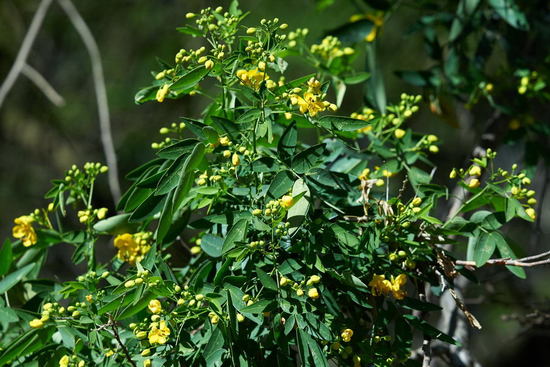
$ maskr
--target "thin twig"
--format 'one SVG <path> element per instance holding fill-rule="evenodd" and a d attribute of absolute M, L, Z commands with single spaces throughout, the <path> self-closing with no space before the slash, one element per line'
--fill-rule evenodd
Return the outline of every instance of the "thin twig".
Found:
<path fill-rule="evenodd" d="M 51 103 L 58 107 L 65 106 L 65 100 L 38 71 L 31 66 L 29 64 L 25 63 L 21 72 L 31 81 L 34 83 L 37 88 L 41 90 Z"/>
<path fill-rule="evenodd" d="M 33 18 L 14 63 L 2 85 L 0 87 L 0 107 L 1 107 L 8 93 L 13 86 L 19 75 L 22 71 L 26 63 L 27 58 L 38 33 L 49 8 L 53 0 L 42 0 Z"/>
<path fill-rule="evenodd" d="M 115 322 L 111 316 L 109 314 L 109 323 L 113 331 L 115 338 L 119 344 L 124 353 L 126 358 L 133 367 L 137 367 L 136 363 L 132 360 L 131 356 L 128 350 L 122 341 L 119 335 Z"/>
<path fill-rule="evenodd" d="M 489 259 L 484 265 L 504 265 L 508 266 L 529 267 L 543 265 L 550 264 L 550 259 L 547 259 L 534 262 L 524 262 L 512 259 Z M 458 265 L 476 267 L 475 261 L 456 260 L 458 261 L 454 262 Z"/>
<path fill-rule="evenodd" d="M 117 160 L 111 132 L 110 120 L 104 76 L 99 49 L 95 40 L 88 26 L 81 16 L 76 8 L 70 0 L 57 0 L 69 18 L 74 27 L 81 37 L 89 54 L 91 63 L 99 116 L 101 139 L 106 159 L 106 162 L 109 167 L 108 176 L 111 194 L 116 204 L 120 197 L 120 186 L 118 176 Z"/>

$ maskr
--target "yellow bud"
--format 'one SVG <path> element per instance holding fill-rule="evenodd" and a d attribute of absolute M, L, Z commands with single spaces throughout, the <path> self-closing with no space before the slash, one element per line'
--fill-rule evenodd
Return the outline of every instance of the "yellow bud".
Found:
<path fill-rule="evenodd" d="M 530 205 L 534 205 L 538 202 L 537 201 L 535 198 L 532 198 L 528 199 L 527 203 Z"/>
<path fill-rule="evenodd" d="M 280 286 L 284 287 L 285 286 L 291 283 L 290 279 L 287 278 L 283 276 L 284 277 L 281 277 L 279 282 Z"/>
<path fill-rule="evenodd" d="M 319 294 L 317 288 L 310 288 L 308 291 L 308 297 L 315 299 L 319 298 Z"/>
<path fill-rule="evenodd" d="M 531 182 L 530 178 L 526 177 L 524 178 L 523 178 L 521 182 L 522 182 L 522 184 L 526 185 L 530 185 L 531 183 Z"/>
<path fill-rule="evenodd" d="M 383 179 L 378 179 L 375 183 L 375 185 L 379 187 L 384 185 L 385 183 Z"/>
<path fill-rule="evenodd" d="M 205 63 L 205 68 L 208 69 L 212 69 L 214 65 L 214 62 L 211 60 L 207 60 Z"/>
<path fill-rule="evenodd" d="M 265 71 L 266 67 L 266 63 L 264 61 L 260 61 L 258 64 L 258 69 L 262 71 Z"/>
<path fill-rule="evenodd" d="M 395 138 L 399 139 L 403 138 L 404 135 L 405 137 L 406 131 L 402 129 L 400 129 L 399 128 L 394 131 Z"/>
<path fill-rule="evenodd" d="M 435 153 L 434 154 L 439 152 L 439 147 L 435 145 L 430 145 L 429 148 L 428 148 L 431 153 Z"/>
<path fill-rule="evenodd" d="M 238 322 L 242 322 L 246 319 L 245 318 L 242 314 L 238 313 L 237 312 L 236 317 Z"/>
<path fill-rule="evenodd" d="M 141 353 L 141 356 L 146 357 L 146 356 L 150 356 L 151 355 L 151 351 L 148 347 L 148 349 L 144 349 Z"/>
<path fill-rule="evenodd" d="M 475 165 L 471 167 L 470 168 L 468 173 L 472 176 L 481 176 L 482 172 L 480 167 L 476 165 Z"/>
<path fill-rule="evenodd" d="M 152 361 L 149 359 L 145 359 L 143 362 L 143 367 L 151 367 L 152 365 Z"/>
<path fill-rule="evenodd" d="M 140 340 L 141 340 L 146 338 L 148 333 L 145 331 L 140 331 L 136 334 L 136 338 Z"/>
<path fill-rule="evenodd" d="M 480 186 L 480 181 L 476 178 L 474 178 L 469 181 L 468 186 L 470 188 L 476 188 Z"/>
<path fill-rule="evenodd" d="M 416 197 L 413 199 L 411 204 L 414 206 L 418 206 L 422 203 L 422 199 L 418 197 Z"/>
<path fill-rule="evenodd" d="M 198 246 L 194 246 L 190 248 L 190 252 L 192 255 L 196 255 L 200 254 L 202 250 L 201 247 Z"/>
<path fill-rule="evenodd" d="M 189 12 L 187 13 L 186 13 L 185 17 L 188 19 L 194 18 L 196 15 L 195 13 Z"/>
<path fill-rule="evenodd" d="M 256 32 L 256 28 L 252 27 L 251 27 L 247 29 L 246 32 L 248 34 L 254 34 Z"/>
<path fill-rule="evenodd" d="M 300 297 L 301 296 L 303 296 L 304 292 L 302 289 L 297 289 L 296 291 L 296 295 Z"/>
<path fill-rule="evenodd" d="M 126 282 L 125 281 L 124 285 L 126 288 L 130 288 L 134 286 L 135 285 L 135 281 L 134 280 L 130 280 Z"/>
<path fill-rule="evenodd" d="M 534 209 L 532 208 L 527 208 L 526 210 L 525 208 L 525 213 L 533 220 L 537 219 L 536 218 L 536 213 Z"/>
<path fill-rule="evenodd" d="M 49 212 L 53 211 L 54 209 L 54 205 L 53 203 L 49 203 L 47 209 Z"/>
<path fill-rule="evenodd" d="M 240 159 L 238 154 L 234 153 L 232 157 L 232 165 L 236 167 L 237 166 L 240 164 Z"/>
<path fill-rule="evenodd" d="M 33 319 L 33 320 L 29 322 L 29 326 L 33 328 L 42 328 L 44 325 L 43 321 L 42 321 L 39 319 Z"/>

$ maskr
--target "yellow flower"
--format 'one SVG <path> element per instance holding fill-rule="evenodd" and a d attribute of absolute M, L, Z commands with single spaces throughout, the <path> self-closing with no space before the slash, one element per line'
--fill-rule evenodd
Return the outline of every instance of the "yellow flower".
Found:
<path fill-rule="evenodd" d="M 310 288 L 308 291 L 308 297 L 315 299 L 319 298 L 319 294 L 317 288 Z"/>
<path fill-rule="evenodd" d="M 114 245 L 118 250 L 117 256 L 120 260 L 125 261 L 132 265 L 134 265 L 137 261 L 141 261 L 146 253 L 150 250 L 150 246 L 148 240 L 150 236 L 150 232 L 139 232 L 134 234 L 126 233 L 117 236 L 114 240 Z"/>
<path fill-rule="evenodd" d="M 319 96 L 314 94 L 310 92 L 305 92 L 303 97 L 295 94 L 291 96 L 291 103 L 299 106 L 300 113 L 304 114 L 307 112 L 311 117 L 315 117 L 318 113 L 326 110 L 325 104 L 320 100 Z"/>
<path fill-rule="evenodd" d="M 65 355 L 59 360 L 59 367 L 68 367 L 70 361 L 69 356 Z"/>
<path fill-rule="evenodd" d="M 281 277 L 279 282 L 280 286 L 284 287 L 285 286 L 291 283 L 290 279 L 287 278 L 283 276 L 284 277 Z"/>
<path fill-rule="evenodd" d="M 151 300 L 148 305 L 148 309 L 154 314 L 158 314 L 162 312 L 162 306 L 159 300 L 155 299 L 153 300 Z"/>
<path fill-rule="evenodd" d="M 115 352 L 111 349 L 110 349 L 106 351 L 104 355 L 107 357 L 109 357 L 113 355 L 114 353 Z"/>
<path fill-rule="evenodd" d="M 14 220 L 15 225 L 12 230 L 12 235 L 16 238 L 21 239 L 24 246 L 27 247 L 34 245 L 37 241 L 37 236 L 32 224 L 34 222 L 34 218 L 30 216 L 20 216 Z"/>
<path fill-rule="evenodd" d="M 369 285 L 372 289 L 373 295 L 378 296 L 383 295 L 387 296 L 390 295 L 399 300 L 405 298 L 406 292 L 401 289 L 407 282 L 407 277 L 405 274 L 401 274 L 394 278 L 393 275 L 390 280 L 386 279 L 384 275 L 377 275 L 375 274 L 372 279 Z"/>
<path fill-rule="evenodd" d="M 342 331 L 340 335 L 343 341 L 346 342 L 350 342 L 352 337 L 354 333 L 352 329 L 347 328 Z"/>
<path fill-rule="evenodd" d="M 247 70 L 242 69 L 237 71 L 236 75 L 240 80 L 242 84 L 251 88 L 258 91 L 262 83 L 270 78 L 267 73 L 263 72 L 256 68 L 257 69 Z"/>
<path fill-rule="evenodd" d="M 29 322 L 29 326 L 31 326 L 33 328 L 42 328 L 44 325 L 43 321 L 39 319 L 33 319 L 33 320 Z"/>
<path fill-rule="evenodd" d="M 165 344 L 167 341 L 168 337 L 170 334 L 170 330 L 167 326 L 165 321 L 160 321 L 159 325 L 154 325 L 152 329 L 150 331 L 148 336 L 150 344 Z"/>
<path fill-rule="evenodd" d="M 157 92 L 156 96 L 156 100 L 160 103 L 162 103 L 164 100 L 169 91 L 169 84 L 164 84 Z"/>
<path fill-rule="evenodd" d="M 525 213 L 533 220 L 537 219 L 536 218 L 536 213 L 534 209 L 532 208 L 527 208 L 526 210 L 525 208 Z"/>
<path fill-rule="evenodd" d="M 291 207 L 293 205 L 294 201 L 293 202 L 293 197 L 289 195 L 284 195 L 280 200 L 280 204 L 283 208 L 287 209 Z"/>
<path fill-rule="evenodd" d="M 370 172 L 370 170 L 369 168 L 365 168 L 358 177 L 361 180 L 368 180 Z"/>

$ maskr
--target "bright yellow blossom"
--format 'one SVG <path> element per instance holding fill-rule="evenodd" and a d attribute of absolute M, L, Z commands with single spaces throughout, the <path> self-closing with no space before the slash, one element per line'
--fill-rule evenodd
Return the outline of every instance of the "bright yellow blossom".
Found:
<path fill-rule="evenodd" d="M 160 321 L 158 325 L 158 327 L 155 323 L 152 328 L 149 332 L 148 338 L 150 343 L 153 344 L 161 344 L 161 345 L 166 343 L 169 335 L 170 335 L 170 330 L 167 326 L 165 321 Z"/>
<path fill-rule="evenodd" d="M 283 208 L 287 209 L 291 207 L 294 203 L 293 197 L 289 195 L 284 195 L 280 200 L 280 204 Z"/>
<path fill-rule="evenodd" d="M 396 299 L 400 300 L 405 297 L 406 293 L 402 288 L 407 282 L 407 277 L 405 274 L 401 274 L 396 277 L 391 276 L 391 279 L 386 279 L 384 275 L 377 275 L 375 274 L 369 284 L 372 289 L 373 294 L 376 296 L 385 295 L 385 296 L 392 295 Z"/>
<path fill-rule="evenodd" d="M 270 79 L 267 73 L 263 72 L 256 68 L 257 69 L 247 70 L 241 69 L 236 72 L 236 76 L 241 80 L 241 84 L 245 85 L 255 90 L 259 90 L 262 83 L 267 80 Z"/>
<path fill-rule="evenodd" d="M 68 367 L 70 361 L 69 356 L 65 355 L 59 360 L 59 367 Z"/>
<path fill-rule="evenodd" d="M 37 241 L 37 236 L 32 224 L 34 222 L 34 218 L 30 216 L 20 216 L 14 220 L 15 225 L 12 230 L 12 235 L 16 238 L 21 239 L 24 246 L 27 247 L 34 245 Z"/>
<path fill-rule="evenodd" d="M 155 299 L 153 300 L 151 300 L 148 305 L 148 309 L 154 314 L 158 314 L 162 312 L 162 306 L 159 300 Z"/>

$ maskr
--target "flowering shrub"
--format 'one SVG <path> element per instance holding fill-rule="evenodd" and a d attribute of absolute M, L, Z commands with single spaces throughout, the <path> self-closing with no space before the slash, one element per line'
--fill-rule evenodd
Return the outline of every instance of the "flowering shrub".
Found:
<path fill-rule="evenodd" d="M 349 117 L 335 115 L 346 91 L 343 85 L 364 81 L 369 75 L 353 71 L 351 61 L 358 51 L 329 36 L 319 44 L 307 46 L 307 30 L 286 31 L 288 26 L 275 18 L 247 28 L 242 25 L 245 15 L 233 5 L 229 10 L 208 8 L 197 14 L 186 14 L 193 24 L 178 28 L 181 33 L 204 38 L 208 47 L 177 52 L 173 65 L 163 65 L 151 85 L 135 95 L 136 102 L 163 102 L 195 94 L 212 100 L 201 117 L 186 117 L 159 130 L 164 138 L 152 144 L 157 157 L 127 174 L 132 184 L 118 204 L 117 213 L 108 217 L 106 208 L 92 208 L 95 179 L 108 168 L 92 163 L 73 168 L 47 192 L 48 207 L 15 219 L 13 242 L 7 239 L 0 251 L 0 292 L 6 296 L 0 303 L 2 328 L 0 365 L 19 365 L 100 366 L 261 365 L 417 365 L 411 353 L 416 348 L 415 335 L 456 344 L 455 340 L 425 321 L 427 314 L 441 309 L 427 299 L 427 287 L 437 294 L 452 284 L 460 273 L 472 279 L 472 268 L 484 266 L 494 256 L 516 258 L 499 228 L 515 218 L 534 221 L 536 201 L 526 172 L 494 168 L 495 152 L 488 150 L 469 165 L 450 172 L 451 184 L 457 182 L 467 193 L 457 209 L 447 218 L 438 218 L 437 209 L 451 199 L 447 187 L 432 182 L 430 155 L 438 153 L 438 136 L 414 133 L 406 123 L 419 108 L 421 97 L 402 94 L 399 102 L 380 113 L 363 106 Z M 62 243 L 74 245 L 73 263 L 85 263 L 87 271 L 72 282 L 37 279 L 50 247 Z M 284 77 L 288 54 L 303 55 L 315 72 L 290 81 Z M 98 262 L 95 252 L 107 240 L 118 253 L 108 262 Z M 468 247 L 467 267 L 458 264 L 449 249 L 449 245 Z M 526 276 L 521 268 L 512 265 L 508 269 L 521 278 Z M 208 91 L 209 80 L 215 84 L 216 95 Z M 336 100 L 330 97 L 331 81 L 335 87 Z M 478 321 L 462 307 L 475 327 Z"/>

